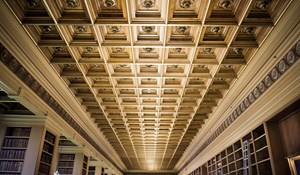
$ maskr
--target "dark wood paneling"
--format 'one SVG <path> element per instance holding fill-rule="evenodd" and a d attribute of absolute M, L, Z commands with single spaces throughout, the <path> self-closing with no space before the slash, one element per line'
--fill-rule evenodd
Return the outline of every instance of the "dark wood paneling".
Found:
<path fill-rule="evenodd" d="M 281 137 L 282 139 L 285 152 L 285 154 L 286 156 L 291 155 L 295 153 L 300 151 L 300 135 L 299 137 L 300 131 L 300 111 L 297 111 L 297 112 L 291 115 L 280 122 L 279 125 L 281 133 Z"/>

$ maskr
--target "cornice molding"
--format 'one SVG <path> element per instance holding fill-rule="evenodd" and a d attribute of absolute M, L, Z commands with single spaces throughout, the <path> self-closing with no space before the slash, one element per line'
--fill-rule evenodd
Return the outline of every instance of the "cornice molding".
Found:
<path fill-rule="evenodd" d="M 25 115 L 7 115 L 3 114 L 5 115 L 1 115 L 1 123 L 5 123 L 6 126 L 41 126 L 45 125 L 47 118 L 47 116 L 43 116 L 29 115 L 23 116 Z"/>
<path fill-rule="evenodd" d="M 281 73 L 278 69 L 281 60 L 277 58 L 282 58 L 286 51 L 288 49 L 299 40 L 299 17 L 300 16 L 295 14 L 298 13 L 297 8 L 300 4 L 299 2 L 293 2 L 283 17 L 274 28 L 270 34 L 270 37 L 266 40 L 264 45 L 259 50 L 242 75 L 227 95 L 232 98 L 226 98 L 219 104 L 224 106 L 221 108 L 217 108 L 213 115 L 220 117 L 213 117 L 207 122 L 205 127 L 201 130 L 176 166 L 179 171 L 180 172 L 194 160 L 198 155 L 232 123 L 253 103 L 259 98 L 253 96 L 254 89 L 252 88 L 256 87 L 258 82 L 265 78 L 267 73 L 272 81 L 272 86 L 277 79 L 272 78 L 272 73 L 278 73 L 279 77 L 288 69 Z M 249 99 L 255 97 L 251 104 Z M 298 21 L 298 22 L 294 23 L 290 21 Z M 241 111 L 241 106 L 245 110 Z M 285 33 L 281 32 L 285 29 Z M 285 40 L 285 44 L 281 43 Z M 277 67 L 273 68 L 275 64 Z"/>

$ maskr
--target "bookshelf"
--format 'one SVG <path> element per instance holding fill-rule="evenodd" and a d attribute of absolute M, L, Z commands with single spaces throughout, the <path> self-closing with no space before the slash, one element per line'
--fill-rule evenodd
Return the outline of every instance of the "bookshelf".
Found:
<path fill-rule="evenodd" d="M 73 169 L 75 158 L 75 154 L 59 154 L 58 165 L 57 163 L 57 168 L 61 175 L 71 175 L 73 173 Z"/>
<path fill-rule="evenodd" d="M 11 175 L 17 175 L 21 174 L 23 168 L 26 150 L 28 145 L 31 129 L 32 128 L 26 127 L 8 127 L 6 130 L 6 134 L 5 134 L 0 154 L 0 175 L 8 174 Z"/>
<path fill-rule="evenodd" d="M 86 175 L 87 173 L 88 157 L 86 156 L 84 156 L 83 161 L 82 174 L 82 175 Z"/>
<path fill-rule="evenodd" d="M 88 171 L 88 175 L 95 175 L 96 169 L 96 167 L 94 166 L 89 166 Z"/>
<path fill-rule="evenodd" d="M 41 156 L 38 173 L 38 175 L 46 175 L 50 173 L 51 165 L 53 157 L 54 148 L 55 146 L 55 142 L 56 138 L 55 135 L 54 135 L 48 131 L 46 131 L 45 136 L 43 143 L 43 147 L 42 151 Z"/>
<path fill-rule="evenodd" d="M 268 139 L 265 130 L 265 125 L 262 124 L 258 127 L 234 143 L 212 158 L 213 159 L 208 160 L 206 164 L 201 166 L 193 171 L 190 175 L 207 175 L 247 175 L 251 173 L 259 175 L 269 175 L 273 174 L 272 169 L 270 156 L 269 151 L 270 147 L 267 140 Z M 245 142 L 248 145 L 244 146 Z M 205 169 L 207 166 L 207 170 Z"/>
<path fill-rule="evenodd" d="M 107 175 L 107 173 L 105 173 L 105 168 L 103 166 L 101 170 L 101 175 Z"/>

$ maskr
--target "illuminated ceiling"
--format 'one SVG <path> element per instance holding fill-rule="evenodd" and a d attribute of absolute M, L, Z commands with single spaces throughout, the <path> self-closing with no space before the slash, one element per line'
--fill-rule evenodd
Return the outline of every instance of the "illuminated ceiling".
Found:
<path fill-rule="evenodd" d="M 129 170 L 173 170 L 176 164 L 202 127 L 218 106 L 237 79 L 251 60 L 281 16 L 290 1 L 284 0 L 107 0 L 6 0 L 7 3 L 36 45 L 44 55 L 44 57 L 56 72 L 56 76 L 60 76 L 91 119 L 96 123 Z"/>

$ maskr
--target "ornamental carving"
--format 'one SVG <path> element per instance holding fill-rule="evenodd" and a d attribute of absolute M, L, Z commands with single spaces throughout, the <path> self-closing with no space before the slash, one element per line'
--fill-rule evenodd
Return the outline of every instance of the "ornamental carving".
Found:
<path fill-rule="evenodd" d="M 120 26 L 108 26 L 109 31 L 113 33 L 117 33 L 120 32 L 122 27 Z"/>
<path fill-rule="evenodd" d="M 25 69 L 25 68 L 21 66 L 19 69 L 18 71 L 17 69 L 16 75 L 22 79 L 25 79 L 28 73 Z"/>
<path fill-rule="evenodd" d="M 1 61 L 5 63 L 8 63 L 11 59 L 12 56 L 11 55 L 4 47 L 1 51 L 0 56 Z"/>
<path fill-rule="evenodd" d="M 248 108 L 250 105 L 250 103 L 248 99 L 249 98 L 245 98 L 244 103 L 246 108 Z"/>
<path fill-rule="evenodd" d="M 41 1 L 39 0 L 26 0 L 27 6 L 32 9 L 32 8 L 36 8 L 41 6 Z"/>
<path fill-rule="evenodd" d="M 253 95 L 253 93 L 250 93 L 248 97 L 249 102 L 252 103 L 256 100 L 255 99 Z M 256 89 L 257 91 L 257 88 Z"/>
<path fill-rule="evenodd" d="M 119 64 L 118 63 L 117 68 L 123 68 L 130 67 L 128 65 L 124 64 Z"/>
<path fill-rule="evenodd" d="M 103 5 L 107 8 L 113 8 L 117 6 L 117 1 L 115 0 L 104 0 L 104 4 Z"/>
<path fill-rule="evenodd" d="M 278 65 L 278 66 L 280 73 L 284 73 L 287 68 L 287 65 L 285 61 L 283 60 L 281 60 Z"/>
<path fill-rule="evenodd" d="M 76 30 L 78 33 L 82 33 L 87 32 L 87 28 L 89 28 L 85 25 L 81 25 L 79 26 L 75 26 Z"/>
<path fill-rule="evenodd" d="M 239 105 L 236 109 L 238 117 L 239 116 L 241 115 L 241 110 Z"/>
<path fill-rule="evenodd" d="M 46 33 L 50 33 L 54 31 L 54 26 L 43 26 L 42 29 L 43 32 Z"/>
<path fill-rule="evenodd" d="M 273 68 L 271 72 L 271 77 L 275 82 L 279 77 L 280 76 L 278 70 L 275 68 Z"/>
<path fill-rule="evenodd" d="M 12 59 L 10 62 L 9 66 L 12 71 L 15 72 L 20 68 L 20 64 L 19 63 L 16 59 Z"/>
<path fill-rule="evenodd" d="M 54 51 L 55 49 L 55 53 L 61 53 L 65 51 L 65 48 L 63 47 L 55 47 Z"/>
<path fill-rule="evenodd" d="M 150 8 L 154 7 L 154 6 L 156 2 L 155 0 L 142 0 L 141 2 L 142 6 L 146 8 Z"/>
<path fill-rule="evenodd" d="M 194 2 L 194 0 L 180 0 L 179 4 L 182 8 L 186 9 L 191 8 Z"/>
<path fill-rule="evenodd" d="M 154 32 L 155 28 L 155 26 L 142 26 L 142 30 L 147 33 L 149 33 Z"/>
<path fill-rule="evenodd" d="M 43 97 L 46 91 L 45 90 L 42 86 L 40 86 L 36 93 L 39 97 Z"/>
<path fill-rule="evenodd" d="M 204 48 L 203 51 L 207 54 L 211 54 L 212 52 L 211 53 L 212 49 L 210 48 Z"/>
<path fill-rule="evenodd" d="M 233 48 L 233 52 L 236 54 L 241 54 L 242 53 L 242 49 L 240 48 Z"/>
<path fill-rule="evenodd" d="M 183 48 L 176 48 L 173 50 L 177 53 L 181 53 L 182 49 Z"/>
<path fill-rule="evenodd" d="M 197 67 L 201 69 L 205 69 L 207 67 L 204 65 L 197 65 Z"/>
<path fill-rule="evenodd" d="M 266 10 L 268 5 L 269 5 L 271 1 L 269 0 L 259 0 L 255 2 L 255 8 L 262 10 Z"/>
<path fill-rule="evenodd" d="M 244 102 L 241 102 L 240 105 L 241 112 L 245 111 L 246 107 L 245 109 L 245 105 Z"/>
<path fill-rule="evenodd" d="M 233 2 L 233 0 L 219 0 L 218 5 L 219 8 L 224 9 L 225 9 L 225 10 L 230 8 L 232 6 Z"/>
<path fill-rule="evenodd" d="M 267 75 L 264 80 L 265 85 L 268 87 L 270 87 L 271 86 L 273 82 L 269 75 Z"/>
<path fill-rule="evenodd" d="M 26 79 L 24 79 L 26 85 L 29 86 L 35 81 L 31 74 L 28 73 L 26 77 Z"/>
<path fill-rule="evenodd" d="M 289 51 L 286 58 L 287 59 L 287 63 L 290 65 L 294 64 L 296 57 L 295 59 L 295 55 L 293 51 Z"/>
<path fill-rule="evenodd" d="M 89 53 L 94 51 L 95 49 L 92 47 L 87 47 L 85 48 L 86 52 L 88 52 Z"/>
<path fill-rule="evenodd" d="M 253 27 L 243 27 L 241 30 L 241 32 L 245 34 L 250 35 L 253 33 L 255 28 Z"/>
<path fill-rule="evenodd" d="M 209 27 L 209 31 L 212 33 L 217 34 L 221 31 L 221 28 L 219 27 Z"/>
<path fill-rule="evenodd" d="M 187 32 L 189 28 L 190 27 L 184 26 L 177 26 L 176 28 L 176 32 L 179 32 L 177 33 L 183 34 Z"/>
<path fill-rule="evenodd" d="M 79 1 L 77 0 L 66 0 L 66 6 L 70 8 L 74 8 L 78 6 L 79 5 Z"/>
<path fill-rule="evenodd" d="M 238 115 L 236 111 L 237 110 L 233 111 L 234 119 L 238 118 Z"/>
<path fill-rule="evenodd" d="M 143 48 L 143 49 L 146 53 L 150 53 L 154 51 L 154 48 Z"/>
<path fill-rule="evenodd" d="M 224 68 L 229 69 L 233 69 L 235 67 L 232 65 L 224 65 Z"/>
<path fill-rule="evenodd" d="M 31 83 L 30 87 L 34 92 L 38 92 L 37 91 L 39 87 L 39 84 L 35 79 L 32 84 Z"/>
<path fill-rule="evenodd" d="M 123 51 L 126 49 L 119 47 L 115 47 L 117 48 L 112 48 L 112 52 L 117 53 L 125 52 Z"/>
<path fill-rule="evenodd" d="M 258 86 L 258 88 L 261 93 L 265 92 L 266 88 L 263 82 L 260 82 Z"/>

